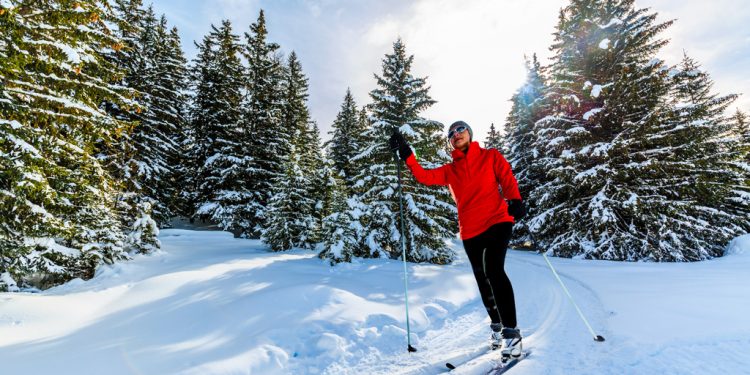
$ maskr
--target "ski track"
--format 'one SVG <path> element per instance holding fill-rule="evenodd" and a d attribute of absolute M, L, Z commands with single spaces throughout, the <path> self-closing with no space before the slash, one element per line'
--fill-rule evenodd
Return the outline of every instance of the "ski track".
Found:
<path fill-rule="evenodd" d="M 587 329 L 543 260 L 534 254 L 510 251 L 506 263 L 506 269 L 514 285 L 520 327 L 524 336 L 524 347 L 534 351 L 534 355 L 522 361 L 512 369 L 511 373 L 557 373 L 561 374 L 580 373 L 582 368 L 591 368 L 593 360 L 597 368 L 607 368 L 606 360 L 595 360 L 601 356 L 581 356 L 579 353 L 603 349 L 602 344 L 594 342 Z M 468 353 L 477 352 L 480 348 L 486 350 L 490 333 L 489 320 L 481 302 L 477 297 L 449 314 L 442 324 L 433 324 L 429 331 L 418 333 L 418 353 L 382 353 L 374 352 L 355 363 L 333 365 L 327 369 L 326 374 L 394 374 L 413 375 L 448 373 L 445 362 L 461 363 L 470 358 L 460 359 Z M 588 319 L 596 327 L 605 327 L 606 314 L 599 299 L 588 286 L 564 273 L 559 273 L 583 310 L 589 313 Z M 499 355 L 491 352 L 457 367 L 451 374 L 485 374 Z M 550 370 L 547 363 L 564 363 L 567 364 Z M 469 267 L 461 261 L 450 267 Z M 571 362 L 570 358 L 580 358 Z"/>

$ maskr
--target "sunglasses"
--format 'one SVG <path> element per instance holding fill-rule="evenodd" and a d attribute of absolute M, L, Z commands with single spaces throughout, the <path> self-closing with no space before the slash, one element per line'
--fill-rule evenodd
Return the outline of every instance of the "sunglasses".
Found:
<path fill-rule="evenodd" d="M 454 129 L 450 131 L 449 130 L 448 137 L 450 139 L 452 139 L 454 135 L 458 133 L 462 133 L 467 130 L 467 127 L 465 126 L 459 126 Z"/>

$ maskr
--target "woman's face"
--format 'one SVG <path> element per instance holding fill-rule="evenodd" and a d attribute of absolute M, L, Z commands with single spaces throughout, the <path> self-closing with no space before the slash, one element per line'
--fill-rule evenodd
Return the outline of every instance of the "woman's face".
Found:
<path fill-rule="evenodd" d="M 465 130 L 460 133 L 455 133 L 450 140 L 450 142 L 454 149 L 464 150 L 469 147 L 470 139 L 469 131 Z"/>

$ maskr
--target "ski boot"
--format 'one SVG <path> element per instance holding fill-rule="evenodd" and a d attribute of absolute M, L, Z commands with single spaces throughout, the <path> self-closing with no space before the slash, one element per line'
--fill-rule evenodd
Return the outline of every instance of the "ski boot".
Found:
<path fill-rule="evenodd" d="M 501 323 L 491 323 L 491 328 L 493 332 L 492 333 L 490 339 L 490 350 L 496 350 L 502 346 L 502 336 L 501 332 L 503 327 Z"/>
<path fill-rule="evenodd" d="M 512 358 L 517 358 L 521 356 L 522 352 L 522 338 L 519 330 L 515 328 L 504 327 L 501 332 L 502 341 L 501 350 L 502 361 L 506 362 Z"/>

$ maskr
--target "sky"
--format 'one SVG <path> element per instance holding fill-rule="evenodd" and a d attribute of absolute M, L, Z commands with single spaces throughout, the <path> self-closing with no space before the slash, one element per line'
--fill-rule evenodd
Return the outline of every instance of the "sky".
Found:
<path fill-rule="evenodd" d="M 392 52 L 393 42 L 400 37 L 404 41 L 408 54 L 415 55 L 411 73 L 418 77 L 427 77 L 431 97 L 438 102 L 423 113 L 424 117 L 442 122 L 446 126 L 457 120 L 464 120 L 472 126 L 476 139 L 482 141 L 493 122 L 500 129 L 510 109 L 510 98 L 523 82 L 525 76 L 524 57 L 536 53 L 543 65 L 547 63 L 560 8 L 568 4 L 568 0 L 376 0 L 153 0 L 156 13 L 165 13 L 171 25 L 177 26 L 188 60 L 196 56 L 194 41 L 199 41 L 209 32 L 211 24 L 218 25 L 224 19 L 230 19 L 237 34 L 242 35 L 257 18 L 260 8 L 265 11 L 270 40 L 280 44 L 284 55 L 295 50 L 309 79 L 309 104 L 312 117 L 318 124 L 325 141 L 349 87 L 359 106 L 370 102 L 369 92 L 376 87 L 374 73 L 380 74 L 383 55 Z M 687 1 L 673 0 L 639 0 L 635 6 L 651 8 L 659 14 L 658 21 L 677 20 L 661 37 L 671 41 L 657 56 L 670 64 L 678 64 L 684 52 L 699 62 L 715 81 L 715 92 L 744 94 L 729 108 L 750 111 L 750 26 L 750 9 L 744 0 Z"/>

